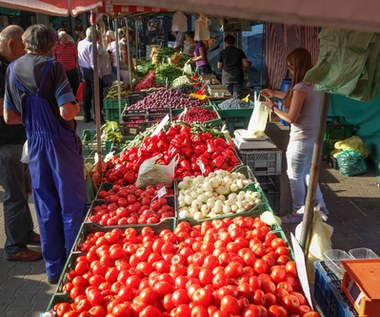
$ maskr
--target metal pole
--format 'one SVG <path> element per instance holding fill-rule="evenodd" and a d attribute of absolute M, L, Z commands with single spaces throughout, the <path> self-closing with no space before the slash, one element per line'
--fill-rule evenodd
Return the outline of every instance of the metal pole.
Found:
<path fill-rule="evenodd" d="M 95 107 L 94 112 L 95 110 L 96 133 L 97 137 L 97 152 L 99 159 L 97 167 L 101 176 L 102 173 L 102 157 L 101 134 L 100 130 L 101 124 L 101 114 L 99 90 L 98 64 L 97 40 L 96 19 L 96 11 L 91 11 L 91 19 L 90 19 L 92 30 L 92 49 L 93 71 L 94 88 L 93 97 Z"/>
<path fill-rule="evenodd" d="M 127 55 L 128 63 L 128 67 L 129 83 L 131 86 L 132 82 L 132 61 L 130 51 L 130 46 L 129 39 L 130 41 L 129 32 L 128 19 L 129 18 L 125 17 L 126 31 L 127 48 L 127 52 L 128 56 Z"/>
<path fill-rule="evenodd" d="M 317 137 L 314 144 L 312 161 L 310 171 L 310 176 L 306 198 L 300 240 L 300 245 L 303 249 L 306 257 L 307 257 L 310 239 L 311 227 L 312 225 L 315 196 L 318 181 L 321 162 L 325 127 L 328 113 L 329 102 L 330 100 L 330 95 L 325 93 L 322 98 L 321 108 L 319 117 Z"/>
<path fill-rule="evenodd" d="M 118 102 L 119 116 L 119 120 L 121 120 L 121 90 L 120 67 L 120 60 L 119 41 L 119 36 L 117 20 L 116 18 L 114 21 L 115 38 L 116 50 L 116 54 L 117 74 L 117 80 L 118 98 Z"/>

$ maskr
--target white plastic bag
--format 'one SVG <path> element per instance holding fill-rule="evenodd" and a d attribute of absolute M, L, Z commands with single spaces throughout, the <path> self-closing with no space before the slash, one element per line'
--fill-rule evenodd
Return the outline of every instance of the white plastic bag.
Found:
<path fill-rule="evenodd" d="M 194 74 L 193 73 L 191 65 L 188 63 L 184 65 L 183 70 L 183 74 L 190 75 Z"/>
<path fill-rule="evenodd" d="M 20 161 L 26 164 L 28 164 L 28 141 L 26 140 L 23 146 L 23 148 L 22 155 Z"/>
<path fill-rule="evenodd" d="M 136 185 L 139 188 L 144 188 L 149 185 L 155 185 L 159 183 L 163 184 L 166 186 L 171 186 L 175 175 L 175 169 L 177 165 L 178 161 L 178 156 L 174 157 L 168 165 L 155 164 L 156 162 L 162 155 L 160 154 L 144 161 L 141 165 L 139 169 Z"/>
<path fill-rule="evenodd" d="M 251 137 L 255 137 L 259 138 L 263 136 L 265 131 L 268 119 L 269 114 L 269 110 L 264 106 L 261 104 L 260 99 L 260 93 L 258 96 L 255 91 L 254 100 L 254 109 L 250 119 L 249 125 L 247 131 L 248 129 L 248 135 Z"/>
<path fill-rule="evenodd" d="M 196 21 L 195 20 L 194 39 L 196 41 L 205 41 L 209 40 L 211 36 L 210 34 L 209 23 L 209 19 L 205 16 L 202 13 Z"/>
<path fill-rule="evenodd" d="M 187 30 L 187 18 L 185 14 L 183 12 L 177 11 L 173 16 L 172 20 L 172 24 L 171 31 L 174 32 L 186 32 Z"/>
<path fill-rule="evenodd" d="M 333 232 L 333 227 L 324 222 L 323 219 L 325 216 L 319 209 L 318 205 L 314 210 L 313 221 L 311 226 L 310 235 L 310 240 L 307 259 L 306 260 L 308 274 L 312 283 L 314 275 L 314 267 L 313 263 L 318 260 L 321 261 L 324 259 L 323 251 L 332 249 L 332 244 L 331 239 Z M 301 234 L 302 228 L 302 222 L 295 228 L 295 236 L 298 241 L 300 241 Z"/>

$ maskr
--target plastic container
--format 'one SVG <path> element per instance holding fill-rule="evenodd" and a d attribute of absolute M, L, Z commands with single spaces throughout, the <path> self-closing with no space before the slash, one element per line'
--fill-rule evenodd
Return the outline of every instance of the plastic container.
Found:
<path fill-rule="evenodd" d="M 331 116 L 327 118 L 326 130 L 325 128 L 324 139 L 327 140 L 342 140 L 351 137 L 353 132 L 353 125 L 346 121 L 344 117 L 336 116 Z"/>
<path fill-rule="evenodd" d="M 344 274 L 345 270 L 343 266 L 340 261 L 342 260 L 349 259 L 353 259 L 353 257 L 345 251 L 338 249 L 334 249 L 330 250 L 323 251 L 325 262 L 328 268 L 340 279 L 342 279 Z"/>
<path fill-rule="evenodd" d="M 379 256 L 369 248 L 353 248 L 355 249 L 350 249 L 348 253 L 355 259 L 364 259 L 379 258 Z"/>
<path fill-rule="evenodd" d="M 250 166 L 250 167 L 255 175 L 277 175 L 281 174 L 282 158 L 282 151 L 277 149 L 271 150 L 254 150 L 256 151 L 244 150 L 246 151 L 241 150 L 238 152 L 243 164 Z"/>
<path fill-rule="evenodd" d="M 358 316 L 357 312 L 354 309 L 348 299 L 339 286 L 340 282 L 337 278 L 334 273 L 331 272 L 324 261 L 314 261 L 315 270 L 314 293 L 314 297 L 320 311 L 327 317 L 333 316 L 340 317 L 354 317 Z"/>

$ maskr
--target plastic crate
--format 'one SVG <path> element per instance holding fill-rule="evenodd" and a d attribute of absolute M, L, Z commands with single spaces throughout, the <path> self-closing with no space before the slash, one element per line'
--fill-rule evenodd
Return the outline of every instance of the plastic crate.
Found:
<path fill-rule="evenodd" d="M 279 214 L 280 216 L 280 198 L 281 198 L 280 194 L 269 194 L 265 193 L 265 195 L 267 199 L 268 203 L 270 206 L 274 214 L 278 216 Z"/>
<path fill-rule="evenodd" d="M 124 111 L 122 114 L 122 121 L 120 124 L 122 128 L 122 132 L 126 137 L 130 137 L 135 136 L 141 132 L 143 132 L 147 127 L 147 115 L 145 109 L 144 112 L 135 113 L 131 113 Z"/>
<path fill-rule="evenodd" d="M 130 106 L 136 103 L 145 98 L 148 94 L 147 92 L 143 91 L 139 92 L 136 92 L 127 94 L 126 97 L 126 102 L 127 106 Z"/>
<path fill-rule="evenodd" d="M 275 194 L 279 195 L 281 192 L 281 175 L 256 175 L 256 179 L 258 183 L 259 183 L 265 194 Z"/>
<path fill-rule="evenodd" d="M 227 130 L 229 131 L 231 135 L 234 135 L 234 131 L 240 129 L 247 129 L 249 124 L 250 118 L 252 114 L 253 110 L 253 108 L 230 109 L 219 109 L 217 105 L 216 106 L 217 110 L 221 118 L 224 122 L 226 125 Z"/>
<path fill-rule="evenodd" d="M 103 99 L 103 109 L 106 110 L 110 110 L 119 109 L 119 103 L 118 99 L 109 99 L 105 98 L 107 99 Z M 121 104 L 121 110 L 123 110 L 125 108 L 126 104 L 126 99 L 122 99 L 120 100 Z"/>
<path fill-rule="evenodd" d="M 84 129 L 81 136 L 82 146 L 82 152 L 83 156 L 93 156 L 97 151 L 96 129 Z M 113 145 L 112 141 L 101 141 L 102 153 L 104 155 L 109 153 L 112 149 Z"/>
<path fill-rule="evenodd" d="M 340 282 L 337 278 L 334 273 L 331 272 L 323 261 L 314 261 L 315 270 L 314 293 L 314 297 L 320 309 L 324 316 L 349 317 L 357 317 L 358 315 L 352 306 L 348 299 L 339 286 Z"/>
<path fill-rule="evenodd" d="M 69 271 L 73 270 L 75 266 L 76 259 L 80 256 L 86 255 L 82 252 L 80 252 L 72 251 L 67 259 L 59 280 L 57 284 L 56 292 L 59 293 L 64 294 L 63 287 L 67 282 L 68 280 L 68 275 Z"/>
<path fill-rule="evenodd" d="M 346 252 L 342 250 L 338 249 L 334 249 L 330 250 L 326 250 L 323 252 L 326 265 L 339 279 L 342 279 L 345 271 L 343 265 L 339 262 L 342 260 L 348 259 L 352 259 L 352 256 Z"/>
<path fill-rule="evenodd" d="M 238 152 L 243 164 L 250 166 L 255 176 L 262 175 L 276 175 L 281 174 L 282 158 L 282 151 L 277 149 L 267 150 L 243 151 L 241 150 Z"/>
<path fill-rule="evenodd" d="M 351 256 L 355 259 L 364 259 L 379 258 L 379 256 L 369 248 L 364 248 L 364 247 L 362 248 L 358 248 L 350 249 L 348 253 Z"/>
<path fill-rule="evenodd" d="M 342 140 L 351 137 L 353 132 L 353 125 L 346 121 L 344 117 L 334 116 L 332 116 L 327 118 L 326 129 L 325 128 L 324 139 L 327 140 Z"/>

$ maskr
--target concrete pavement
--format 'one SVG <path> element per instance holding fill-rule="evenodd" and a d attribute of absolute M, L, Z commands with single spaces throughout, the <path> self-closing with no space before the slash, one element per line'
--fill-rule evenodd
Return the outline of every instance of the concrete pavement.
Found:
<path fill-rule="evenodd" d="M 340 175 L 338 171 L 331 168 L 324 161 L 320 173 L 320 183 L 330 214 L 328 221 L 334 228 L 334 232 L 332 240 L 334 248 L 346 250 L 357 247 L 369 247 L 380 256 L 380 245 L 377 240 L 380 235 L 380 187 L 376 186 L 380 182 L 375 176 L 374 172 L 370 170 L 367 174 L 354 177 L 345 177 Z M 3 249 L 5 238 L 4 229 L 0 233 L 0 317 L 38 317 L 46 308 L 56 287 L 48 284 L 43 261 L 31 262 L 8 262 L 5 258 Z M 268 124 L 267 134 L 284 153 L 287 143 L 288 129 L 280 124 Z M 281 174 L 281 206 L 279 211 L 280 215 L 284 215 L 291 210 L 291 202 L 286 173 Z M 83 128 L 95 128 L 94 123 L 84 123 L 78 119 L 80 133 Z M 0 225 L 3 229 L 3 212 L 1 203 L 0 210 Z M 294 225 L 283 225 L 284 231 L 294 230 Z M 34 206 L 31 201 L 30 205 L 36 223 Z M 0 201 L 2 198 L 3 191 L 0 187 Z M 284 159 L 283 160 L 283 172 L 285 170 Z"/>

